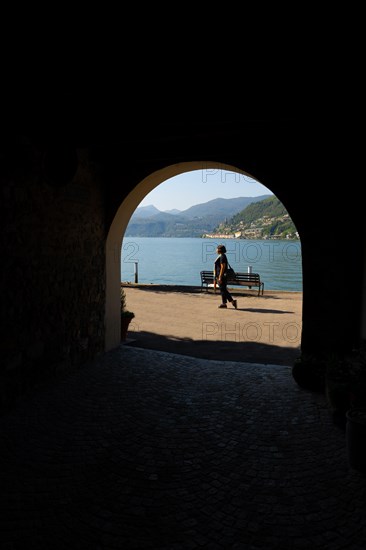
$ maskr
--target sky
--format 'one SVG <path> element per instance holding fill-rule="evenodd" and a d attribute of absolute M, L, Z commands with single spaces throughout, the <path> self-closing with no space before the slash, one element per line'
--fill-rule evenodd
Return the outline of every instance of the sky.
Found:
<path fill-rule="evenodd" d="M 253 197 L 265 194 L 274 194 L 268 188 L 248 176 L 224 170 L 216 169 L 207 169 L 203 170 L 197 170 L 178 175 L 165 181 L 148 194 L 139 205 L 139 207 L 153 205 L 159 210 L 163 211 L 175 209 L 183 211 L 194 205 L 204 203 L 217 198 Z"/>

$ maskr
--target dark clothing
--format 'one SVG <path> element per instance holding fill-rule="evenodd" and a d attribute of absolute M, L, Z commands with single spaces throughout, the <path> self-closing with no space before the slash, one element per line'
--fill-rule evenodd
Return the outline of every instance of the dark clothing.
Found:
<path fill-rule="evenodd" d="M 234 300 L 233 299 L 227 288 L 227 283 L 225 275 L 222 280 L 218 283 L 222 299 L 222 303 L 226 305 L 227 301 L 231 302 Z"/>
<path fill-rule="evenodd" d="M 227 270 L 228 262 L 226 255 L 227 254 L 221 253 L 217 258 L 215 261 L 215 274 L 216 278 L 218 278 L 220 273 L 221 264 L 225 263 L 225 269 L 224 274 L 225 274 Z"/>
<path fill-rule="evenodd" d="M 215 274 L 217 281 L 220 273 L 221 264 L 225 263 L 225 268 L 224 275 L 221 280 L 221 282 L 218 282 L 219 287 L 222 299 L 222 303 L 226 305 L 227 301 L 232 302 L 233 298 L 227 289 L 227 284 L 226 273 L 228 265 L 228 261 L 225 253 L 221 253 L 217 258 L 214 265 L 215 267 Z"/>

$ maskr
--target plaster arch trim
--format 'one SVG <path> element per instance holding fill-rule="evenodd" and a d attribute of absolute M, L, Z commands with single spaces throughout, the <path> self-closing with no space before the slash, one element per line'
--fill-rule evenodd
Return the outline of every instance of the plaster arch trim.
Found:
<path fill-rule="evenodd" d="M 210 175 L 209 171 L 218 170 L 224 170 L 241 174 L 256 180 L 254 176 L 234 166 L 212 161 L 194 161 L 192 162 L 184 162 L 170 165 L 152 173 L 141 181 L 125 198 L 118 209 L 110 227 L 106 242 L 106 299 L 105 322 L 105 351 L 108 351 L 120 345 L 120 293 L 121 271 L 121 247 L 124 234 L 129 221 L 134 211 L 149 192 L 168 179 L 183 173 L 199 170 L 206 171 L 206 178 Z"/>

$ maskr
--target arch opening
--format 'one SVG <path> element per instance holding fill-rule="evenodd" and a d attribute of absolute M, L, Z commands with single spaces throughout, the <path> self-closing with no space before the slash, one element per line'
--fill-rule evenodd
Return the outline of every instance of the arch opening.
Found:
<path fill-rule="evenodd" d="M 107 279 L 106 292 L 106 351 L 120 345 L 120 330 L 119 297 L 121 279 L 121 248 L 126 229 L 132 215 L 143 200 L 151 191 L 167 180 L 184 173 L 201 170 L 212 171 L 226 171 L 246 176 L 264 186 L 266 186 L 250 174 L 234 166 L 215 162 L 185 162 L 169 166 L 151 174 L 139 183 L 126 197 L 120 206 L 111 225 L 107 240 L 106 259 L 107 263 L 106 268 Z M 254 326 L 249 326 L 245 325 L 236 330 L 243 331 L 250 341 Z M 287 327 L 289 339 L 293 341 L 293 329 Z M 267 326 L 265 330 L 274 332 L 273 326 Z M 301 327 L 296 326 L 297 336 L 301 332 Z M 238 240 L 234 245 L 239 245 Z M 266 188 L 272 193 L 269 187 Z"/>

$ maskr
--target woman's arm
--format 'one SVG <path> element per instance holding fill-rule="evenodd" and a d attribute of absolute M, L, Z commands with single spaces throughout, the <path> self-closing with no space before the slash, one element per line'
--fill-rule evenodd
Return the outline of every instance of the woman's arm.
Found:
<path fill-rule="evenodd" d="M 226 263 L 224 262 L 220 264 L 220 271 L 218 279 L 219 281 L 219 283 L 222 279 L 226 269 Z"/>

